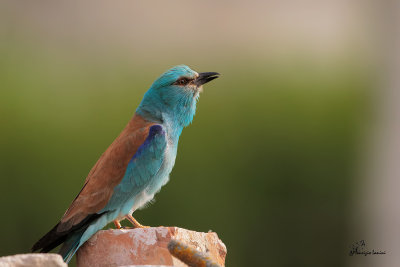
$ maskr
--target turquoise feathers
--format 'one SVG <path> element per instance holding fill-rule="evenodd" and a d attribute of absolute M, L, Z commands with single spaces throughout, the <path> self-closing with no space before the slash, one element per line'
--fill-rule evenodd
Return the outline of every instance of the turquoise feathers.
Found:
<path fill-rule="evenodd" d="M 155 81 L 145 95 L 142 101 L 136 111 L 138 114 L 149 120 L 153 120 L 156 122 L 166 122 L 174 127 L 181 128 L 185 127 L 191 123 L 195 114 L 197 101 L 199 96 L 199 91 L 197 90 L 186 89 L 178 84 L 173 84 L 181 77 L 186 77 L 193 80 L 196 76 L 198 74 L 186 66 L 182 65 L 173 68 L 164 73 Z"/>

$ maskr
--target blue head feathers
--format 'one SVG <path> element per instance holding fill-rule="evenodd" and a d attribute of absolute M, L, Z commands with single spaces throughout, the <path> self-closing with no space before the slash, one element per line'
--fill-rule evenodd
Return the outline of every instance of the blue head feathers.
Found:
<path fill-rule="evenodd" d="M 199 73 L 195 72 L 185 65 L 179 65 L 170 69 L 161 75 L 152 85 L 145 95 L 140 105 L 136 111 L 139 115 L 143 116 L 145 119 L 159 123 L 163 123 L 170 124 L 174 127 L 182 128 L 190 124 L 196 111 L 196 103 L 203 84 L 218 77 L 218 73 L 213 72 Z"/>

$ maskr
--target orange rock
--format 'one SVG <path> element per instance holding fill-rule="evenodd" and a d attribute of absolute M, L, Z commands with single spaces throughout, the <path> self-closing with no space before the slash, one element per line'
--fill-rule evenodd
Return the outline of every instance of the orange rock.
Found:
<path fill-rule="evenodd" d="M 167 247 L 168 243 L 172 239 L 178 240 L 202 252 L 206 253 L 219 265 L 224 266 L 227 250 L 223 243 L 214 232 L 205 233 L 192 231 L 176 227 L 157 227 L 153 228 L 119 229 L 104 230 L 100 231 L 90 239 L 78 250 L 77 257 L 77 267 L 89 267 L 136 265 L 155 265 L 178 266 L 188 266 L 169 254 Z"/>

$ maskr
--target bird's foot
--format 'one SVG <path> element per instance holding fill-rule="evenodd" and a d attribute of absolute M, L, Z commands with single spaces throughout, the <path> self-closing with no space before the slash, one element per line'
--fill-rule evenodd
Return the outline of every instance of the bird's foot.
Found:
<path fill-rule="evenodd" d="M 149 226 L 145 226 L 140 224 L 135 226 L 133 227 L 135 228 L 152 228 Z"/>
<path fill-rule="evenodd" d="M 150 228 L 150 226 L 145 226 L 141 224 L 135 219 L 131 216 L 133 215 L 127 215 L 126 217 L 130 222 L 133 226 L 131 229 L 140 228 Z"/>
<path fill-rule="evenodd" d="M 133 227 L 126 226 L 122 226 L 121 229 L 131 229 L 146 228 L 152 228 L 150 226 L 146 226 L 140 225 L 142 226 L 131 226 Z"/>
<path fill-rule="evenodd" d="M 113 222 L 116 228 L 116 229 L 120 229 L 123 228 L 118 220 L 114 220 Z"/>

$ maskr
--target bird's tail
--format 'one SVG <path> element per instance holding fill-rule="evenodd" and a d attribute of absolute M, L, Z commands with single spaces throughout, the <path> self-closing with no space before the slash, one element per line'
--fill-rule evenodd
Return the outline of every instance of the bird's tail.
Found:
<path fill-rule="evenodd" d="M 82 229 L 84 230 L 77 231 L 64 242 L 58 253 L 62 256 L 64 261 L 67 263 L 71 260 L 74 254 L 75 254 L 79 247 L 81 238 L 86 229 Z"/>
<path fill-rule="evenodd" d="M 59 226 L 61 222 L 54 227 L 45 235 L 37 242 L 36 242 L 32 248 L 32 251 L 40 250 L 41 253 L 45 253 L 50 251 L 58 246 L 63 243 L 63 244 L 59 252 L 64 259 L 64 261 L 68 263 L 71 259 L 79 247 L 81 243 L 81 238 L 90 225 L 97 221 L 97 219 L 105 213 L 100 214 L 93 214 L 89 215 L 83 220 L 78 224 L 65 231 L 58 231 Z M 95 232 L 91 233 L 94 234 Z"/>

